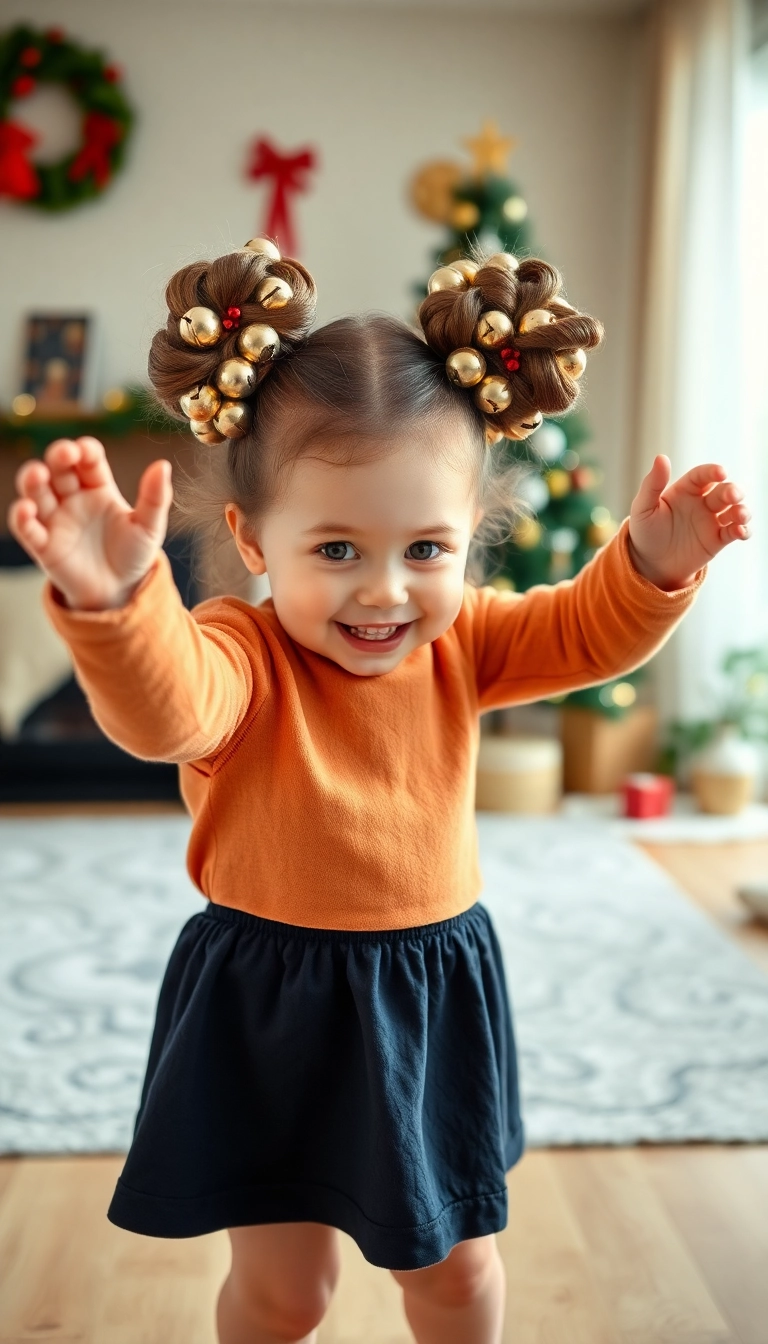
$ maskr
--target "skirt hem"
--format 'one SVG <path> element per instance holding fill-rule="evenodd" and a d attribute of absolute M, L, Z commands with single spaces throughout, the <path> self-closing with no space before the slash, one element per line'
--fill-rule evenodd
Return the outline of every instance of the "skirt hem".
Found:
<path fill-rule="evenodd" d="M 333 1226 L 351 1236 L 368 1262 L 385 1269 L 408 1270 L 422 1268 L 444 1259 L 457 1242 L 501 1231 L 507 1224 L 507 1187 L 489 1193 L 460 1199 L 448 1205 L 431 1221 L 410 1227 L 387 1227 L 370 1221 L 352 1198 L 330 1187 L 285 1184 L 237 1189 L 194 1198 L 171 1199 L 140 1193 L 119 1180 L 107 1216 L 113 1224 L 137 1234 L 165 1238 L 188 1238 L 238 1226 L 307 1221 Z M 506 1157 L 507 1170 L 518 1162 L 523 1152 L 523 1133 L 521 1128 L 510 1142 Z"/>

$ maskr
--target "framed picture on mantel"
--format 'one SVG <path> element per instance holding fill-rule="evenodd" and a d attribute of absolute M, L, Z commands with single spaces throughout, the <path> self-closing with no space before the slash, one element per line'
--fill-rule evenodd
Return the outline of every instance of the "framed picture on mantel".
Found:
<path fill-rule="evenodd" d="M 33 398 L 35 412 L 42 416 L 55 416 L 91 409 L 93 404 L 93 317 L 86 313 L 33 313 L 27 317 L 23 363 L 22 391 Z"/>

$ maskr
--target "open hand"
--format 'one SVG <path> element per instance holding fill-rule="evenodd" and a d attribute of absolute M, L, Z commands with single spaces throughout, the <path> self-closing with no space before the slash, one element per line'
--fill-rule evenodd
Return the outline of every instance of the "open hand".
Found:
<path fill-rule="evenodd" d="M 731 542 L 748 539 L 751 514 L 743 504 L 743 491 L 727 478 L 727 471 L 718 464 L 698 465 L 670 485 L 671 467 L 669 457 L 657 455 L 631 506 L 629 529 L 631 555 L 637 570 L 660 588 L 669 591 L 688 586 L 702 567 Z"/>
<path fill-rule="evenodd" d="M 19 496 L 8 511 L 8 529 L 59 590 L 70 607 L 82 610 L 101 610 L 123 606 L 149 570 L 164 539 L 172 497 L 171 463 L 160 458 L 149 465 L 140 479 L 135 509 L 131 507 L 118 490 L 102 444 L 94 438 L 84 437 L 77 440 L 59 439 L 47 447 L 43 459 L 30 459 L 21 465 L 15 478 Z"/>

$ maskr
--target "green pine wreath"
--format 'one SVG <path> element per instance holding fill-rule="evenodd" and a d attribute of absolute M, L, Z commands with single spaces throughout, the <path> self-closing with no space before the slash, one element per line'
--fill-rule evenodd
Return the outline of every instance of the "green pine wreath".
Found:
<path fill-rule="evenodd" d="M 38 30 L 19 24 L 0 36 L 0 195 L 50 211 L 68 209 L 100 195 L 122 165 L 133 121 L 133 112 L 120 87 L 120 71 L 98 51 L 84 48 L 66 38 L 61 28 Z M 19 107 L 40 82 L 64 85 L 82 110 L 82 139 L 75 151 L 59 160 L 46 165 L 31 162 L 28 155 L 36 138 L 25 129 Z M 9 120 L 9 108 L 13 102 L 18 120 Z"/>

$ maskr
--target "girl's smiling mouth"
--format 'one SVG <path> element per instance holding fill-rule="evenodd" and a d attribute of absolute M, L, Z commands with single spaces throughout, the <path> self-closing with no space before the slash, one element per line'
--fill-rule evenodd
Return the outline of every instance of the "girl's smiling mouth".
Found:
<path fill-rule="evenodd" d="M 348 644 L 355 648 L 368 651 L 375 647 L 377 651 L 386 651 L 398 646 L 413 622 L 409 622 L 402 624 L 371 624 L 349 625 L 339 622 L 335 623 Z"/>

